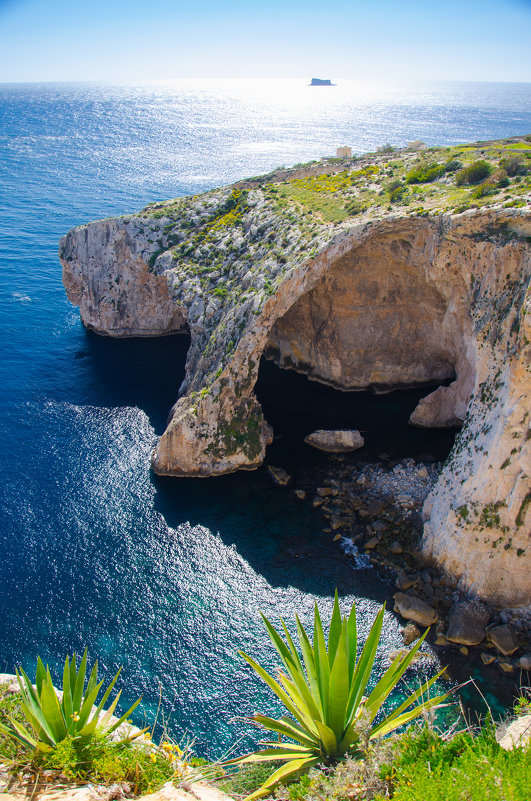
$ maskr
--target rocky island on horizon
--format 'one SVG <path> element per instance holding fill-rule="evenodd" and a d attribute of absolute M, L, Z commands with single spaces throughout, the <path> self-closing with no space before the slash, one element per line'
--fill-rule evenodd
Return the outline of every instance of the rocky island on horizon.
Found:
<path fill-rule="evenodd" d="M 210 476 L 259 466 L 273 433 L 253 392 L 261 356 L 341 390 L 372 389 L 377 392 L 451 380 L 420 401 L 410 418 L 413 425 L 426 427 L 463 426 L 452 451 L 424 506 L 423 552 L 460 582 L 460 588 L 502 605 L 517 606 L 531 603 L 530 538 L 531 523 L 530 458 L 531 333 L 529 280 L 531 271 L 531 142 L 527 136 L 504 140 L 422 150 L 408 149 L 314 163 L 253 178 L 197 196 L 151 204 L 138 214 L 94 222 L 74 229 L 61 240 L 60 255 L 68 298 L 79 307 L 84 325 L 98 333 L 119 337 L 191 332 L 186 375 L 167 428 L 152 455 L 153 470 L 162 475 Z"/>
<path fill-rule="evenodd" d="M 308 85 L 313 86 L 335 86 L 330 79 L 312 78 L 310 84 Z"/>

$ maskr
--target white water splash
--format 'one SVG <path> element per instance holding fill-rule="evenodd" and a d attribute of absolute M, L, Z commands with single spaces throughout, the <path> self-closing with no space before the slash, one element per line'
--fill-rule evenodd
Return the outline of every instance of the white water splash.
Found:
<path fill-rule="evenodd" d="M 370 561 L 370 557 L 366 554 L 361 554 L 351 538 L 341 537 L 340 546 L 345 554 L 351 556 L 354 564 L 354 570 L 372 568 L 373 566 Z"/>
<path fill-rule="evenodd" d="M 23 303 L 27 303 L 31 302 L 31 298 L 28 296 L 22 293 L 18 292 L 13 292 L 12 295 L 13 299 L 18 302 Z"/>

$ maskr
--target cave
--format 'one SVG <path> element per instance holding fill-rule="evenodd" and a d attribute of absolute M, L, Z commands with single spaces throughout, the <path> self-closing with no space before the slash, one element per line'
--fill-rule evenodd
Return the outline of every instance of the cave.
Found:
<path fill-rule="evenodd" d="M 268 423 L 273 427 L 275 438 L 267 457 L 294 461 L 296 454 L 310 456 L 311 449 L 303 443 L 305 435 L 316 429 L 352 428 L 360 430 L 366 442 L 358 458 L 373 458 L 384 452 L 392 459 L 430 457 L 443 462 L 450 452 L 468 402 L 471 375 L 465 356 L 463 318 L 448 301 L 442 288 L 431 280 L 425 266 L 430 257 L 424 242 L 410 230 L 402 235 L 372 239 L 339 255 L 309 291 L 301 294 L 289 309 L 272 323 L 263 352 L 255 393 Z"/>
<path fill-rule="evenodd" d="M 428 255 L 409 230 L 409 238 L 385 237 L 371 239 L 361 247 L 355 247 L 336 259 L 313 289 L 299 297 L 286 314 L 276 320 L 269 333 L 265 355 L 276 360 L 281 367 L 289 367 L 339 389 L 372 389 L 378 392 L 436 382 L 440 383 L 454 377 L 462 335 L 442 290 L 427 278 L 425 264 Z"/>
<path fill-rule="evenodd" d="M 325 454 L 304 443 L 304 436 L 319 428 L 329 429 L 352 428 L 359 429 L 365 440 L 365 446 L 348 457 L 352 460 L 378 460 L 384 453 L 390 461 L 411 457 L 418 461 L 444 461 L 452 448 L 457 431 L 456 427 L 425 429 L 412 426 L 409 422 L 409 417 L 422 398 L 430 394 L 438 386 L 433 383 L 406 389 L 396 389 L 387 393 L 376 393 L 370 390 L 356 391 L 342 391 L 320 382 L 309 380 L 307 376 L 290 369 L 282 369 L 272 360 L 262 358 L 255 390 L 265 418 L 274 430 L 274 441 L 268 446 L 266 459 L 268 463 L 280 464 L 294 471 L 298 465 L 309 462 L 318 463 L 326 458 Z"/>

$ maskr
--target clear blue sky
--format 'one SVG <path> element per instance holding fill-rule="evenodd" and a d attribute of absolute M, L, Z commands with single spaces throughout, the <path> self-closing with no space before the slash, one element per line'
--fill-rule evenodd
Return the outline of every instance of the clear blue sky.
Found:
<path fill-rule="evenodd" d="M 75 0 L 0 0 L 0 82 L 14 81 L 154 79 L 208 77 L 300 77 L 424 79 L 531 81 L 531 0 L 363 0 L 245 0 Z"/>

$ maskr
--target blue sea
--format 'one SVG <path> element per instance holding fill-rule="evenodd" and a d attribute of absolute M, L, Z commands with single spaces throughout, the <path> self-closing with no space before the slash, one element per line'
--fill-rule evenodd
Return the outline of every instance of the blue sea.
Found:
<path fill-rule="evenodd" d="M 11 672 L 19 663 L 32 671 L 38 653 L 57 672 L 66 653 L 88 647 L 107 679 L 123 664 L 124 704 L 144 695 L 138 723 L 164 722 L 176 737 L 194 736 L 198 753 L 220 757 L 248 727 L 232 719 L 260 710 L 278 712 L 268 693 L 236 654 L 240 647 L 272 666 L 276 664 L 259 619 L 259 610 L 275 621 L 298 611 L 307 622 L 316 599 L 327 617 L 336 586 L 344 610 L 356 599 L 363 632 L 392 588 L 372 569 L 355 569 L 330 540 L 316 514 L 270 483 L 265 470 L 213 479 L 160 479 L 150 472 L 149 453 L 178 394 L 188 342 L 184 336 L 147 340 L 114 341 L 86 332 L 63 290 L 57 252 L 58 240 L 70 227 L 98 218 L 134 211 L 155 200 L 192 194 L 281 166 L 332 155 L 338 145 L 349 144 L 356 153 L 420 138 L 429 144 L 450 144 L 531 133 L 531 84 L 422 83 L 398 86 L 351 80 L 330 88 L 311 88 L 299 81 L 201 81 L 133 85 L 89 84 L 0 84 L 0 471 L 0 670 Z M 400 646 L 399 621 L 387 612 L 382 652 Z M 277 418 L 288 432 L 301 400 L 300 390 L 290 410 Z"/>

